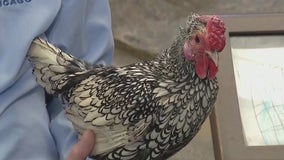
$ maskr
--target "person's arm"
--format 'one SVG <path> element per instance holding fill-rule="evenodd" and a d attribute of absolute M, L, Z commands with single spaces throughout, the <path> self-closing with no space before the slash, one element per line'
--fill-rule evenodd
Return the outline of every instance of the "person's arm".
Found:
<path fill-rule="evenodd" d="M 114 49 L 111 25 L 110 9 L 109 6 L 108 1 L 100 0 L 94 0 L 90 1 L 86 0 L 62 0 L 62 6 L 54 22 L 45 34 L 48 41 L 57 46 L 62 50 L 73 55 L 78 58 L 83 59 L 91 63 L 101 63 L 110 64 L 112 60 L 113 50 Z M 57 99 L 53 99 L 53 101 L 49 103 L 48 108 L 51 117 L 50 130 L 55 140 L 60 157 L 61 160 L 65 159 L 70 152 L 72 146 L 78 142 L 76 130 L 75 132 L 70 121 L 66 119 L 64 111 L 60 110 L 61 106 L 61 102 Z"/>
<path fill-rule="evenodd" d="M 65 118 L 64 113 L 52 112 L 55 109 L 50 108 L 49 116 L 46 109 L 44 90 L 38 86 L 32 73 L 32 68 L 26 57 L 31 41 L 36 37 L 44 33 L 49 40 L 63 49 L 79 57 L 90 61 L 93 63 L 103 61 L 110 64 L 113 50 L 113 44 L 110 21 L 110 16 L 108 2 L 103 0 L 94 0 L 90 1 L 84 0 L 38 0 L 34 1 L 4 1 L 0 6 L 0 100 L 0 153 L 0 159 L 58 160 L 58 151 L 62 160 L 66 157 L 73 145 L 77 143 L 77 137 L 69 121 Z M 60 108 L 61 103 L 54 101 L 54 108 Z"/>
<path fill-rule="evenodd" d="M 60 8 L 60 1 L 56 1 L 52 0 L 48 1 L 44 0 L 22 1 L 2 1 L 2 5 L 0 5 L 0 91 L 0 159 L 11 160 L 21 159 L 36 160 L 58 160 L 58 155 L 53 138 L 49 130 L 49 126 L 50 120 L 48 116 L 44 99 L 44 91 L 37 84 L 33 75 L 31 66 L 26 57 L 31 41 L 37 36 L 45 31 L 52 23 Z"/>

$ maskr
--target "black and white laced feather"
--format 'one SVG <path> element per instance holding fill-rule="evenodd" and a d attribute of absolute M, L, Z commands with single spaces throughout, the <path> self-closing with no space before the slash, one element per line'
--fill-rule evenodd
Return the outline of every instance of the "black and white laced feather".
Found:
<path fill-rule="evenodd" d="M 172 46 L 156 59 L 149 61 L 136 63 L 122 67 L 102 66 L 92 66 L 69 55 L 45 41 L 38 38 L 33 41 L 29 51 L 29 59 L 34 67 L 34 74 L 38 82 L 48 93 L 61 95 L 68 103 L 66 110 L 67 117 L 73 123 L 74 127 L 78 132 L 80 136 L 86 128 L 92 128 L 96 134 L 96 146 L 92 154 L 93 158 L 99 160 L 113 160 L 117 159 L 130 160 L 164 160 L 183 148 L 196 134 L 204 121 L 211 111 L 217 95 L 218 87 L 217 80 L 199 79 L 194 70 L 194 65 L 185 60 L 181 55 L 177 57 L 177 52 L 181 52 L 182 46 L 179 46 L 184 37 L 176 40 Z M 181 29 L 181 32 L 190 32 Z"/>

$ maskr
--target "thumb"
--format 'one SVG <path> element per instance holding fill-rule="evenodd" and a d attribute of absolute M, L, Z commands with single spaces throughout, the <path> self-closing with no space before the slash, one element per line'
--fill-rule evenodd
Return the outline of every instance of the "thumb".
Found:
<path fill-rule="evenodd" d="M 83 134 L 83 135 L 78 143 L 73 146 L 66 160 L 85 160 L 92 151 L 94 147 L 95 137 L 94 132 L 91 130 L 86 130 Z"/>

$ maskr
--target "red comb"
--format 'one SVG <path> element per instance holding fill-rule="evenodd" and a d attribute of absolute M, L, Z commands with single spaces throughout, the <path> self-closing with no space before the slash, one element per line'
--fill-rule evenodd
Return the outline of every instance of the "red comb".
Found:
<path fill-rule="evenodd" d="M 226 39 L 224 34 L 226 29 L 225 30 L 224 22 L 219 18 L 221 17 L 215 16 L 202 16 L 198 18 L 200 19 L 200 20 L 206 23 L 206 29 L 208 34 L 208 38 L 209 48 L 212 50 L 216 50 L 217 52 L 221 52 L 225 46 Z"/>

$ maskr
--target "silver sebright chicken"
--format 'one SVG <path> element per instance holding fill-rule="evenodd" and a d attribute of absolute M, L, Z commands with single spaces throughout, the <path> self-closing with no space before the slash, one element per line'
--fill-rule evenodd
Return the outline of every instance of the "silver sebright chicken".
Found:
<path fill-rule="evenodd" d="M 93 129 L 96 134 L 96 146 L 90 156 L 97 160 L 164 160 L 176 153 L 192 140 L 211 111 L 218 93 L 218 85 L 216 77 L 218 69 L 218 55 L 223 49 L 225 45 L 225 29 L 223 21 L 217 16 L 192 14 L 184 26 L 180 28 L 175 41 L 155 59 L 148 61 L 135 63 L 121 67 L 91 65 L 63 52 L 51 44 L 37 37 L 32 43 L 28 55 L 30 61 L 34 68 L 33 72 L 39 84 L 50 94 L 60 95 L 68 104 L 66 108 L 66 114 L 80 136 L 87 128 Z"/>

